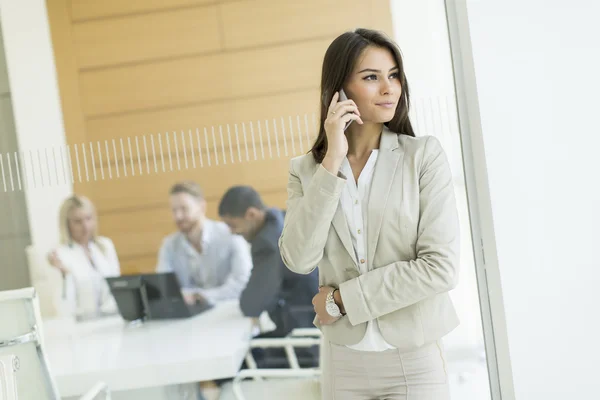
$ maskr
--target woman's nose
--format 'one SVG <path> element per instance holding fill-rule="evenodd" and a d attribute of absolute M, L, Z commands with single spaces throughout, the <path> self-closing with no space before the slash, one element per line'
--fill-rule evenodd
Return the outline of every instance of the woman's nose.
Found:
<path fill-rule="evenodd" d="M 388 95 L 393 93 L 393 89 L 391 81 L 388 79 L 382 79 L 381 82 L 381 94 L 384 95 Z"/>

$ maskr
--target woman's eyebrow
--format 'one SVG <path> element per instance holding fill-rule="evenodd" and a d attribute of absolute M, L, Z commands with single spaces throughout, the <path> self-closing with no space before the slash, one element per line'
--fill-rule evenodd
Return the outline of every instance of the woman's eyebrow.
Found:
<path fill-rule="evenodd" d="M 359 73 L 368 72 L 381 73 L 381 70 L 371 68 L 367 68 L 357 72 Z M 398 69 L 398 66 L 395 66 L 389 70 L 390 72 L 396 69 Z"/>

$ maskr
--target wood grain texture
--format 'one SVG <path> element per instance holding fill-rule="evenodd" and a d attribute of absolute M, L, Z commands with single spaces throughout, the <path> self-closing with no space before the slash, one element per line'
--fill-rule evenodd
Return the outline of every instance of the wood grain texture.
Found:
<path fill-rule="evenodd" d="M 171 173 L 169 163 L 165 159 L 165 173 L 159 168 L 159 173 L 155 173 L 133 176 L 124 177 L 122 172 L 119 178 L 79 183 L 79 192 L 88 196 L 94 201 L 98 210 L 102 214 L 108 212 L 117 212 L 126 213 L 139 208 L 144 208 L 165 203 L 170 187 L 175 183 L 182 180 L 194 180 L 202 187 L 207 199 L 215 199 L 222 195 L 229 186 L 240 184 L 244 184 L 253 186 L 262 193 L 284 190 L 287 184 L 289 164 L 289 159 L 283 158 L 272 159 L 230 164 L 232 163 L 216 165 L 213 159 L 211 167 L 177 170 L 176 163 L 173 163 L 173 169 Z"/>
<path fill-rule="evenodd" d="M 82 110 L 82 101 L 79 83 L 79 64 L 73 44 L 72 24 L 70 20 L 70 16 L 68 0 L 54 0 L 48 2 L 47 7 L 50 28 L 60 94 L 61 105 L 67 144 L 86 142 L 85 127 L 85 116 Z"/>
<path fill-rule="evenodd" d="M 226 48 L 243 48 L 266 45 L 271 45 L 283 42 L 302 41 L 312 38 L 325 37 L 332 39 L 343 32 L 360 26 L 369 27 L 373 26 L 372 21 L 365 19 L 364 11 L 368 11 L 370 5 L 362 0 L 347 0 L 343 2 L 336 0 L 275 1 L 269 0 L 257 0 L 238 3 L 227 3 L 220 5 L 223 24 L 224 43 Z M 252 14 L 252 18 L 247 17 Z"/>
<path fill-rule="evenodd" d="M 205 7 L 190 9 L 181 9 L 159 13 L 137 15 L 126 18 L 103 19 L 74 25 L 73 32 L 75 47 L 80 68 L 90 68 L 140 62 L 155 59 L 167 59 L 174 57 L 217 51 L 221 48 L 217 7 L 213 5 Z"/>
<path fill-rule="evenodd" d="M 84 111 L 87 117 L 109 114 L 188 105 L 192 103 L 232 100 L 241 97 L 248 98 L 278 91 L 283 92 L 293 92 L 318 86 L 320 77 L 320 66 L 323 54 L 330 40 L 313 40 L 292 45 L 265 48 L 229 53 L 223 53 L 108 69 L 82 72 L 80 76 Z"/>
<path fill-rule="evenodd" d="M 111 17 L 113 18 L 124 15 L 144 13 L 156 13 L 161 11 L 182 8 L 187 8 L 215 3 L 215 0 L 118 0 L 71 0 L 70 4 L 73 21 L 79 21 L 91 19 Z"/>
<path fill-rule="evenodd" d="M 314 88 L 289 92 L 279 92 L 272 94 L 212 102 L 188 106 L 158 110 L 151 110 L 86 120 L 86 127 L 87 136 L 90 141 L 108 140 L 131 136 L 155 134 L 169 131 L 186 132 L 190 130 L 195 133 L 196 129 L 202 130 L 207 127 L 230 124 L 237 124 L 268 120 L 272 122 L 274 118 L 279 121 L 281 117 L 287 118 L 293 116 L 309 114 L 309 123 L 312 123 L 312 115 L 318 111 L 319 92 L 316 85 Z"/>

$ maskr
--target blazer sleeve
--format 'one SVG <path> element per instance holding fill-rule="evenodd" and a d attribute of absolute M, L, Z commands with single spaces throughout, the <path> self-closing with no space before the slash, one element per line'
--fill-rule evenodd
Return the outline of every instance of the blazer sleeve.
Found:
<path fill-rule="evenodd" d="M 291 271 L 302 274 L 308 274 L 314 270 L 322 258 L 325 245 L 332 220 L 338 206 L 342 190 L 346 181 L 341 173 L 337 176 L 332 174 L 321 165 L 318 166 L 309 184 L 303 189 L 299 174 L 294 169 L 295 160 L 291 160 L 287 190 L 288 198 L 286 205 L 287 209 L 282 233 L 279 240 L 280 251 L 283 262 Z"/>
<path fill-rule="evenodd" d="M 457 285 L 459 260 L 459 225 L 451 171 L 445 154 L 438 140 L 434 137 L 429 137 L 425 144 L 419 179 L 419 201 L 420 207 L 416 250 L 417 256 L 415 260 L 394 262 L 371 271 L 341 284 L 339 290 L 350 324 L 355 325 L 366 322 L 416 303 L 427 298 L 453 289 Z"/>

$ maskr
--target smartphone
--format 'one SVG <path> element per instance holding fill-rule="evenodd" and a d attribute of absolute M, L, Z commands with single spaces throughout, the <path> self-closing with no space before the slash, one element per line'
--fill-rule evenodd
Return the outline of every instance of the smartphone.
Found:
<path fill-rule="evenodd" d="M 339 92 L 339 97 L 338 101 L 344 101 L 349 99 L 342 88 Z M 353 121 L 354 120 L 351 120 L 347 122 L 344 128 L 344 131 L 347 130 L 350 125 Z"/>

